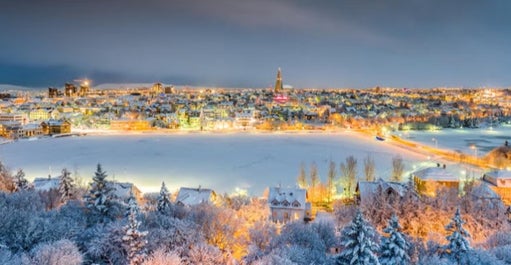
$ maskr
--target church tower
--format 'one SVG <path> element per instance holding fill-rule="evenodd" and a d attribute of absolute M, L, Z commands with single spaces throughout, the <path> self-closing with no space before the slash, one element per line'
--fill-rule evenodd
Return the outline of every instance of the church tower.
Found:
<path fill-rule="evenodd" d="M 277 74 L 276 81 L 274 89 L 274 93 L 281 93 L 283 89 L 281 70 L 279 66 Z"/>

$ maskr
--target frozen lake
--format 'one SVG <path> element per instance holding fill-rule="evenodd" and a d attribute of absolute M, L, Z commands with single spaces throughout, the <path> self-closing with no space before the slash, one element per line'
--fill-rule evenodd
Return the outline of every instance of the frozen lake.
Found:
<path fill-rule="evenodd" d="M 392 156 L 399 155 L 403 157 L 408 170 L 427 160 L 425 156 L 397 148 L 386 142 L 382 142 L 350 132 L 328 134 L 324 133 L 291 133 L 273 134 L 255 133 L 212 134 L 192 133 L 164 135 L 150 134 L 126 135 L 91 135 L 79 137 L 45 138 L 33 141 L 23 140 L 8 144 L 0 145 L 0 159 L 12 169 L 23 168 L 28 178 L 52 176 L 58 176 L 62 168 L 66 167 L 87 181 L 91 179 L 97 163 L 101 163 L 111 179 L 133 182 L 145 192 L 158 190 L 163 180 L 172 192 L 182 186 L 212 188 L 218 192 L 232 193 L 236 188 L 248 190 L 251 195 L 261 195 L 265 188 L 273 185 L 294 186 L 301 162 L 305 163 L 308 171 L 311 163 L 316 162 L 321 178 L 325 179 L 330 158 L 338 164 L 351 154 L 358 159 L 358 172 L 362 177 L 363 167 L 363 159 L 370 153 L 375 159 L 377 176 L 387 178 L 390 173 Z"/>
<path fill-rule="evenodd" d="M 469 147 L 473 146 L 477 147 L 477 156 L 482 156 L 496 147 L 503 145 L 507 139 L 511 144 L 511 126 L 501 126 L 491 129 L 487 128 L 471 129 L 446 129 L 438 131 L 413 131 L 400 133 L 401 137 L 410 140 L 422 143 L 433 147 L 438 146 L 438 148 L 447 149 L 458 151 L 468 154 L 475 155 L 476 150 Z"/>

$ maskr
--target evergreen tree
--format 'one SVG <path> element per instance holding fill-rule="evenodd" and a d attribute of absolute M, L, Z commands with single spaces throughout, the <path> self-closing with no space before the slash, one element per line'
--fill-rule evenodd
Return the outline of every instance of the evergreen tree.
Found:
<path fill-rule="evenodd" d="M 407 252 L 410 247 L 410 243 L 406 241 L 405 235 L 401 231 L 401 227 L 398 220 L 398 217 L 394 214 L 391 218 L 388 226 L 382 231 L 388 234 L 388 237 L 383 237 L 382 241 L 382 245 L 380 251 L 381 255 L 380 257 L 380 261 L 382 265 L 403 265 L 410 264 L 410 258 Z"/>
<path fill-rule="evenodd" d="M 88 195 L 85 195 L 86 205 L 92 212 L 100 217 L 98 221 L 103 222 L 108 219 L 109 213 L 111 209 L 113 196 L 113 189 L 106 179 L 107 175 L 102 169 L 101 165 L 97 164 L 97 169 L 93 178 L 93 182 L 91 183 L 91 187 Z"/>
<path fill-rule="evenodd" d="M 61 173 L 59 187 L 59 191 L 61 195 L 61 202 L 65 202 L 70 199 L 73 195 L 75 187 L 73 182 L 74 180 L 70 177 L 71 173 L 65 168 L 64 168 Z"/>
<path fill-rule="evenodd" d="M 319 175 L 316 163 L 314 161 L 311 165 L 310 172 L 310 184 L 309 191 L 311 198 L 311 202 L 314 203 L 318 201 L 317 198 L 317 187 L 320 182 L 319 177 Z"/>
<path fill-rule="evenodd" d="M 336 258 L 336 264 L 341 265 L 378 265 L 380 264 L 375 253 L 378 251 L 378 246 L 376 242 L 377 238 L 377 234 L 374 229 L 364 218 L 360 210 L 357 210 L 357 213 L 351 223 L 342 231 L 341 244 L 344 248 L 340 255 Z"/>
<path fill-rule="evenodd" d="M 170 208 L 171 202 L 170 202 L 168 189 L 166 187 L 164 182 L 162 182 L 162 187 L 161 185 L 160 193 L 158 199 L 157 206 L 157 210 L 162 213 L 163 213 Z"/>
<path fill-rule="evenodd" d="M 122 239 L 124 248 L 127 252 L 128 256 L 128 261 L 130 265 L 138 265 L 142 263 L 146 256 L 145 246 L 148 242 L 144 239 L 148 233 L 147 231 L 139 231 L 140 222 L 137 219 L 139 209 L 136 200 L 131 193 L 128 202 L 127 219 L 128 223 L 124 228 L 125 234 Z"/>
<path fill-rule="evenodd" d="M 469 232 L 463 228 L 464 221 L 461 216 L 459 208 L 457 208 L 456 212 L 450 223 L 446 226 L 446 230 L 450 233 L 446 238 L 448 240 L 448 244 L 445 247 L 445 251 L 448 257 L 459 264 L 462 264 L 467 254 L 471 248 L 468 239 L 470 236 Z"/>
<path fill-rule="evenodd" d="M 31 187 L 30 186 L 27 180 L 26 180 L 24 171 L 21 169 L 19 169 L 15 175 L 14 178 L 14 183 L 15 191 L 22 191 L 27 190 Z"/>

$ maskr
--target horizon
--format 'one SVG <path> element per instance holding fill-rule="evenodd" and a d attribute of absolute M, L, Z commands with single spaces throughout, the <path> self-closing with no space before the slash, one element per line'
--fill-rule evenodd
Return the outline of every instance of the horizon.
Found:
<path fill-rule="evenodd" d="M 282 67 L 285 83 L 297 87 L 344 87 L 363 88 L 379 86 L 392 87 L 510 87 L 511 79 L 507 70 L 511 65 L 511 35 L 507 26 L 511 21 L 507 11 L 511 9 L 511 3 L 507 1 L 464 1 L 462 6 L 456 1 L 415 1 L 395 0 L 383 2 L 364 1 L 325 1 L 318 5 L 299 0 L 244 2 L 229 0 L 214 1 L 152 0 L 142 3 L 132 0 L 98 1 L 29 0 L 5 2 L 0 11 L 0 30 L 5 33 L 0 44 L 0 83 L 13 84 L 30 87 L 57 86 L 77 78 L 88 77 L 98 84 L 107 83 L 158 82 L 194 86 L 223 87 L 268 87 L 272 85 L 277 67 Z"/>

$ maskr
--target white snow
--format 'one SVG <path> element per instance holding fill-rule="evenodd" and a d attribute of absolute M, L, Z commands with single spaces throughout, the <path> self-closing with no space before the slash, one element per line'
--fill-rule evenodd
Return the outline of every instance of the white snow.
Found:
<path fill-rule="evenodd" d="M 502 126 L 491 129 L 490 128 L 468 129 L 447 129 L 436 131 L 417 131 L 403 132 L 399 133 L 403 138 L 422 143 L 429 146 L 458 151 L 462 152 L 466 154 L 475 155 L 476 151 L 478 156 L 482 156 L 496 147 L 503 145 L 507 139 L 511 145 L 511 126 Z M 473 144 L 478 149 L 470 149 Z"/>
<path fill-rule="evenodd" d="M 81 137 L 43 138 L 36 141 L 22 140 L 0 146 L 0 159 L 12 169 L 23 168 L 28 178 L 45 177 L 50 173 L 56 176 L 65 167 L 73 173 L 77 172 L 87 182 L 91 180 L 98 161 L 111 179 L 126 182 L 132 182 L 144 192 L 159 191 L 162 180 L 166 183 L 170 191 L 174 192 L 180 187 L 196 187 L 211 188 L 218 193 L 231 192 L 237 189 L 247 189 L 250 195 L 260 196 L 265 188 L 270 186 L 295 187 L 301 161 L 305 162 L 308 172 L 312 161 L 316 162 L 322 179 L 325 180 L 330 158 L 337 163 L 344 162 L 346 157 L 352 155 L 358 159 L 358 175 L 363 176 L 363 159 L 370 153 L 375 160 L 377 177 L 387 178 L 390 174 L 392 157 L 399 154 L 403 157 L 407 170 L 422 168 L 420 163 L 427 164 L 428 157 L 395 147 L 387 142 L 383 142 L 351 132 L 340 133 L 284 133 L 280 134 L 248 133 L 216 134 L 209 133 L 110 135 L 90 135 Z"/>

